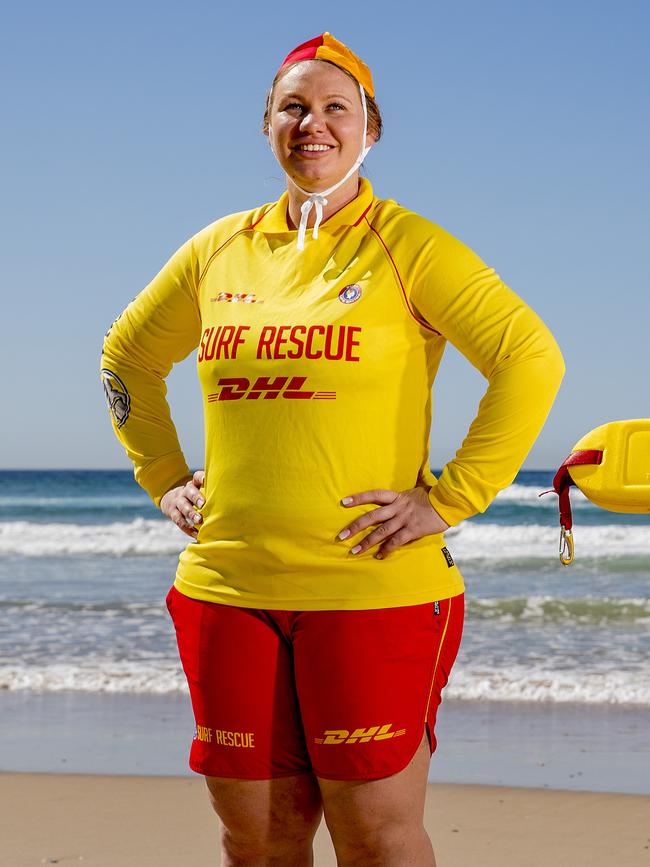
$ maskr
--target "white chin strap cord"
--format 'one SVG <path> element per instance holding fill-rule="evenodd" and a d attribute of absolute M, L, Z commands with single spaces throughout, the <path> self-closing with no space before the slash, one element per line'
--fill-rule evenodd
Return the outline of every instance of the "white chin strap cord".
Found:
<path fill-rule="evenodd" d="M 360 166 L 372 147 L 365 145 L 368 124 L 366 100 L 363 86 L 359 84 L 364 117 L 364 127 L 360 153 L 355 162 L 342 179 L 324 191 L 311 193 L 301 188 L 287 175 L 288 179 L 298 191 L 307 197 L 301 206 L 301 217 L 298 230 L 297 249 L 301 252 L 304 248 L 308 220 L 312 207 L 315 207 L 316 217 L 313 229 L 313 239 L 318 239 L 318 229 L 323 217 L 323 208 L 328 202 L 327 197 L 349 179 Z M 269 127 L 269 140 L 271 141 L 272 132 Z"/>

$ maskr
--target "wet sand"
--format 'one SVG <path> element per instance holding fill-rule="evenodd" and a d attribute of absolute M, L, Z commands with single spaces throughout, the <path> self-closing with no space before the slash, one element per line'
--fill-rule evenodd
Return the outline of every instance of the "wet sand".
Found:
<path fill-rule="evenodd" d="M 436 730 L 439 745 L 431 763 L 429 782 L 613 792 L 650 795 L 650 745 L 646 734 L 650 729 L 650 708 L 534 703 L 445 701 L 440 710 Z M 150 695 L 69 692 L 43 693 L 0 691 L 0 772 L 112 774 L 155 776 L 191 776 L 187 759 L 195 724 L 187 695 L 180 694 Z"/>

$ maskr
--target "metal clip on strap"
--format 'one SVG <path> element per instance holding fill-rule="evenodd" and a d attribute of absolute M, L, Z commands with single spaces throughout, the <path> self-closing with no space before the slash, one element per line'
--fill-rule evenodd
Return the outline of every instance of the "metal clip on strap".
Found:
<path fill-rule="evenodd" d="M 567 457 L 558 470 L 553 480 L 553 491 L 543 492 L 548 493 L 554 492 L 558 494 L 559 500 L 560 523 L 561 527 L 559 552 L 560 560 L 563 565 L 570 565 L 574 557 L 574 546 L 572 532 L 572 516 L 570 500 L 570 489 L 575 483 L 569 473 L 568 467 L 577 465 L 602 464 L 603 452 L 598 450 L 588 450 L 584 449 L 573 452 Z"/>
<path fill-rule="evenodd" d="M 559 559 L 561 563 L 568 566 L 573 562 L 574 556 L 574 547 L 572 531 L 561 527 L 560 532 Z"/>

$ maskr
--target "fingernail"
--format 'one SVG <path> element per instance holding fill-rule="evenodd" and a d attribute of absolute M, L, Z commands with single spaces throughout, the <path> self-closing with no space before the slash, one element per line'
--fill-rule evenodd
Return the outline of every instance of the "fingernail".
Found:
<path fill-rule="evenodd" d="M 351 553 L 353 554 L 357 554 L 361 549 L 361 545 L 356 545 L 351 549 Z"/>
<path fill-rule="evenodd" d="M 350 534 L 350 530 L 349 529 L 345 529 L 338 534 L 338 538 L 342 540 L 346 539 Z"/>
<path fill-rule="evenodd" d="M 198 523 L 202 521 L 202 517 L 200 514 L 196 513 L 193 515 L 193 519 L 195 523 Z"/>
<path fill-rule="evenodd" d="M 198 508 L 202 508 L 203 507 L 205 503 L 204 499 L 200 498 L 199 497 L 196 504 Z"/>
<path fill-rule="evenodd" d="M 353 498 L 350 496 L 349 496 L 342 499 L 341 502 L 344 505 L 351 503 Z"/>
<path fill-rule="evenodd" d="M 381 560 L 383 559 L 383 555 L 381 553 L 377 553 L 374 555 L 376 559 Z"/>

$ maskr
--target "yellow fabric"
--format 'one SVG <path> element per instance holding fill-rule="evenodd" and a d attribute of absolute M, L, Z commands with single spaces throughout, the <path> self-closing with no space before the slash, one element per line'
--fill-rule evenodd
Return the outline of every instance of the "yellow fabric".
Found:
<path fill-rule="evenodd" d="M 175 586 L 188 596 L 240 606 L 296 610 L 380 608 L 416 604 L 461 594 L 464 584 L 441 535 L 427 536 L 403 546 L 384 560 L 374 559 L 376 548 L 357 556 L 348 551 L 362 536 L 337 541 L 339 530 L 375 505 L 346 508 L 339 501 L 346 495 L 374 488 L 405 490 L 418 484 L 431 485 L 430 502 L 450 525 L 486 508 L 498 491 L 512 481 L 543 424 L 563 375 L 563 361 L 554 339 L 539 318 L 470 249 L 436 225 L 394 203 L 374 198 L 370 183 L 362 179 L 358 196 L 321 226 L 318 240 L 296 251 L 296 232 L 286 225 L 286 193 L 278 203 L 220 219 L 189 240 L 115 322 L 105 341 L 102 366 L 128 390 L 128 417 L 114 429 L 135 465 L 136 478 L 157 502 L 175 481 L 190 476 L 166 404 L 164 378 L 173 364 L 198 347 L 198 371 L 204 397 L 206 444 L 206 503 L 198 539 L 181 554 Z M 477 416 L 461 448 L 436 481 L 428 467 L 431 390 L 446 340 L 450 340 L 489 381 Z"/>
<path fill-rule="evenodd" d="M 316 50 L 316 58 L 329 61 L 349 71 L 362 86 L 370 97 L 374 97 L 374 86 L 370 69 L 353 51 L 327 31 L 323 35 L 323 44 Z"/>

